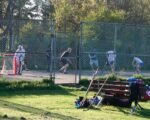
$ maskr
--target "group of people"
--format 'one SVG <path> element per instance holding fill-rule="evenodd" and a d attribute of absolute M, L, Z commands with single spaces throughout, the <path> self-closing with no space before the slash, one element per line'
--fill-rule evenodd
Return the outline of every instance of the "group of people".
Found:
<path fill-rule="evenodd" d="M 67 48 L 65 51 L 64 50 L 60 56 L 60 61 L 62 65 L 62 67 L 58 70 L 61 72 L 65 74 L 67 73 L 67 68 L 68 70 L 69 65 L 72 65 L 72 63 L 69 56 L 70 56 L 70 55 L 72 51 L 72 49 L 71 48 Z M 106 62 L 104 66 L 106 69 L 106 67 L 110 67 L 112 73 L 116 72 L 115 71 L 116 57 L 117 56 L 115 51 L 114 50 L 110 50 L 106 52 Z M 92 69 L 92 70 L 99 69 L 99 62 L 96 50 L 94 49 L 88 54 L 89 60 L 91 62 L 89 62 Z M 135 68 L 135 72 L 139 74 L 140 72 L 140 68 L 142 67 L 143 63 L 143 61 L 138 57 L 134 57 L 132 62 L 132 66 Z M 47 52 L 47 58 L 49 62 L 48 63 L 48 70 L 50 65 L 50 63 L 49 65 L 50 61 L 50 49 L 48 49 Z"/>
<path fill-rule="evenodd" d="M 27 67 L 26 66 L 25 62 L 24 64 L 25 56 L 25 50 L 23 46 L 24 45 L 18 45 L 18 47 L 16 51 L 14 56 L 16 61 L 16 73 L 17 75 L 21 75 L 22 73 L 23 66 Z M 71 59 L 70 61 L 69 56 L 72 51 L 72 50 L 71 48 L 67 48 L 61 55 L 60 57 L 60 61 L 62 64 L 62 66 L 59 71 L 65 74 L 67 73 L 67 68 L 70 67 L 68 66 L 72 64 Z M 51 52 L 50 45 L 49 45 L 47 50 L 46 53 L 48 64 L 48 71 L 50 70 L 51 60 Z"/>
<path fill-rule="evenodd" d="M 62 66 L 59 70 L 59 71 L 64 73 L 65 75 L 67 72 L 67 68 L 68 70 L 69 65 L 72 65 L 72 63 L 69 56 L 71 54 L 72 50 L 71 48 L 67 48 L 61 55 L 60 57 L 60 61 L 62 64 Z M 116 53 L 113 51 L 108 51 L 107 54 L 107 60 L 106 65 L 110 65 L 112 71 L 116 70 L 115 69 L 115 65 Z M 96 66 L 96 69 L 99 68 L 99 64 L 97 54 L 96 56 L 96 51 L 95 49 L 88 55 L 90 59 L 90 64 L 93 70 L 95 69 Z"/>
<path fill-rule="evenodd" d="M 110 66 L 109 67 L 111 68 L 111 72 L 114 73 L 115 69 L 116 59 L 116 52 L 112 50 L 106 52 L 106 57 L 107 59 L 104 67 Z M 97 56 L 95 48 L 92 52 L 90 52 L 88 56 L 89 56 L 90 61 L 90 65 L 93 70 L 95 70 L 95 68 L 98 69 L 99 67 L 98 57 Z M 132 63 L 132 65 L 135 69 L 135 71 L 138 75 L 140 72 L 140 70 L 143 65 L 143 61 L 138 57 L 134 57 Z"/>
<path fill-rule="evenodd" d="M 109 51 L 107 51 L 106 54 L 107 60 L 105 66 L 110 66 L 112 72 L 116 71 L 115 70 L 115 67 L 116 55 L 115 51 L 111 50 Z M 94 70 L 95 68 L 98 69 L 99 67 L 98 57 L 97 56 L 95 48 L 89 55 L 91 68 Z"/>
<path fill-rule="evenodd" d="M 23 46 L 24 45 L 18 45 L 18 48 L 15 53 L 16 61 L 16 67 L 17 65 L 16 74 L 18 74 L 18 75 L 22 74 L 22 67 L 24 64 L 25 54 L 25 50 Z M 62 63 L 62 67 L 58 70 L 61 72 L 65 74 L 67 73 L 67 70 L 70 65 L 72 65 L 72 63 L 69 56 L 70 56 L 70 55 L 72 51 L 72 49 L 71 48 L 67 48 L 65 51 L 64 50 L 60 56 L 60 62 Z M 109 66 L 111 70 L 111 72 L 115 73 L 113 72 L 115 71 L 116 57 L 116 52 L 112 50 L 106 52 L 106 57 L 107 59 L 104 67 Z M 88 56 L 90 60 L 90 65 L 93 70 L 98 69 L 99 67 L 99 63 L 96 50 L 94 48 L 89 54 Z M 135 67 L 135 69 L 136 73 L 140 73 L 140 68 L 142 67 L 143 63 L 143 61 L 138 57 L 134 57 L 132 63 L 133 67 Z M 50 60 L 51 56 L 51 53 L 50 55 L 51 51 L 50 46 L 48 46 L 49 49 L 45 52 L 48 54 L 46 54 L 48 62 L 48 72 L 50 68 L 51 58 Z"/>

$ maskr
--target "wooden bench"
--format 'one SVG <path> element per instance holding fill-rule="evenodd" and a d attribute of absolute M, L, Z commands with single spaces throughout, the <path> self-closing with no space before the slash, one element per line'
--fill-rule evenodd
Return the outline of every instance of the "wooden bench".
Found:
<path fill-rule="evenodd" d="M 101 93 L 102 96 L 111 97 L 115 95 L 117 95 L 121 98 L 119 99 L 129 99 L 130 93 L 130 83 L 127 81 L 110 81 L 108 80 L 103 87 Z M 103 85 L 104 81 L 102 80 L 94 80 L 91 86 L 90 90 L 93 91 L 97 92 L 102 85 Z M 139 86 L 139 88 L 141 96 L 141 101 L 145 101 L 145 90 L 146 92 L 145 88 L 146 90 L 144 83 L 140 83 Z"/>

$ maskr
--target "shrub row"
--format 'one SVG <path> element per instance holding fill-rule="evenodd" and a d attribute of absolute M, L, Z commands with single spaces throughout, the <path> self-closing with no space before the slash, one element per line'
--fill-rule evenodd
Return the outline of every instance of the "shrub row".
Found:
<path fill-rule="evenodd" d="M 96 76 L 95 80 L 106 80 L 108 78 L 109 81 L 114 81 L 118 80 L 123 81 L 127 81 L 128 78 L 126 78 L 121 76 L 117 76 L 113 74 L 106 74 L 108 75 L 97 77 Z M 135 77 L 135 78 L 143 80 L 145 84 L 146 84 L 150 85 L 150 77 L 145 77 L 141 75 L 137 74 L 134 74 L 133 77 Z M 89 79 L 88 78 L 84 78 L 80 81 L 80 85 L 86 86 L 86 88 L 89 84 Z"/>
<path fill-rule="evenodd" d="M 2 81 L 1 79 L 0 84 L 0 91 L 13 90 L 44 90 L 51 89 L 55 90 L 60 89 L 60 86 L 54 84 L 52 80 L 45 79 L 42 81 Z"/>

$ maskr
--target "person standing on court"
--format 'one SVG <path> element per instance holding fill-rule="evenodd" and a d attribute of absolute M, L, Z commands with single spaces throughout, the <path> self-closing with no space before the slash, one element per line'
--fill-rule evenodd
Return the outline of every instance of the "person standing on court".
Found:
<path fill-rule="evenodd" d="M 72 63 L 69 58 L 70 53 L 71 55 L 72 49 L 71 48 L 67 48 L 67 50 L 66 50 L 61 54 L 60 59 L 61 62 L 63 66 L 61 67 L 59 71 L 64 73 L 65 75 L 67 72 L 67 68 L 68 70 L 69 65 L 73 64 Z"/>
<path fill-rule="evenodd" d="M 22 45 L 19 45 L 18 48 L 15 53 L 16 63 L 16 74 L 21 75 L 22 73 L 22 66 L 24 65 L 25 51 L 25 50 Z"/>
<path fill-rule="evenodd" d="M 90 59 L 90 65 L 93 71 L 94 70 L 96 69 L 94 68 L 98 69 L 99 67 L 98 56 L 97 58 L 96 50 L 94 48 L 91 53 L 88 55 Z"/>
<path fill-rule="evenodd" d="M 116 72 L 115 71 L 115 67 L 116 59 L 116 52 L 112 50 L 108 51 L 106 53 L 107 60 L 106 65 L 110 66 L 111 70 L 112 73 Z"/>
<path fill-rule="evenodd" d="M 47 50 L 46 51 L 47 64 L 47 71 L 49 72 L 50 71 L 51 59 L 51 47 L 49 43 Z"/>
<path fill-rule="evenodd" d="M 138 75 L 141 71 L 140 70 L 144 62 L 138 57 L 134 57 L 132 63 L 132 64 L 135 69 L 135 71 Z"/>

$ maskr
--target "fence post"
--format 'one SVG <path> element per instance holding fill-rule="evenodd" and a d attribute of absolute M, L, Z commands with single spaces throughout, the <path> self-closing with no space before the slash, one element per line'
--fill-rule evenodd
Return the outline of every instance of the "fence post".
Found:
<path fill-rule="evenodd" d="M 79 66 L 79 83 L 81 79 L 81 58 L 82 54 L 81 56 L 82 52 L 82 47 L 81 49 L 82 45 L 82 38 L 83 30 L 82 32 L 83 27 L 82 29 L 83 25 L 83 22 L 81 22 L 80 25 L 80 35 L 79 48 L 79 56 L 78 57 L 79 63 L 78 68 Z"/>
<path fill-rule="evenodd" d="M 54 17 L 52 14 L 51 23 L 51 56 L 50 60 L 51 58 L 50 71 L 50 79 L 54 81 L 55 79 L 55 74 L 53 68 L 54 70 L 54 39 L 55 35 L 53 34 L 55 34 L 54 27 Z"/>
<path fill-rule="evenodd" d="M 117 24 L 113 24 L 115 25 L 114 28 L 115 26 L 114 30 L 115 28 L 114 33 L 114 51 L 116 51 L 116 47 L 117 37 L 117 31 L 118 27 L 117 29 Z"/>

